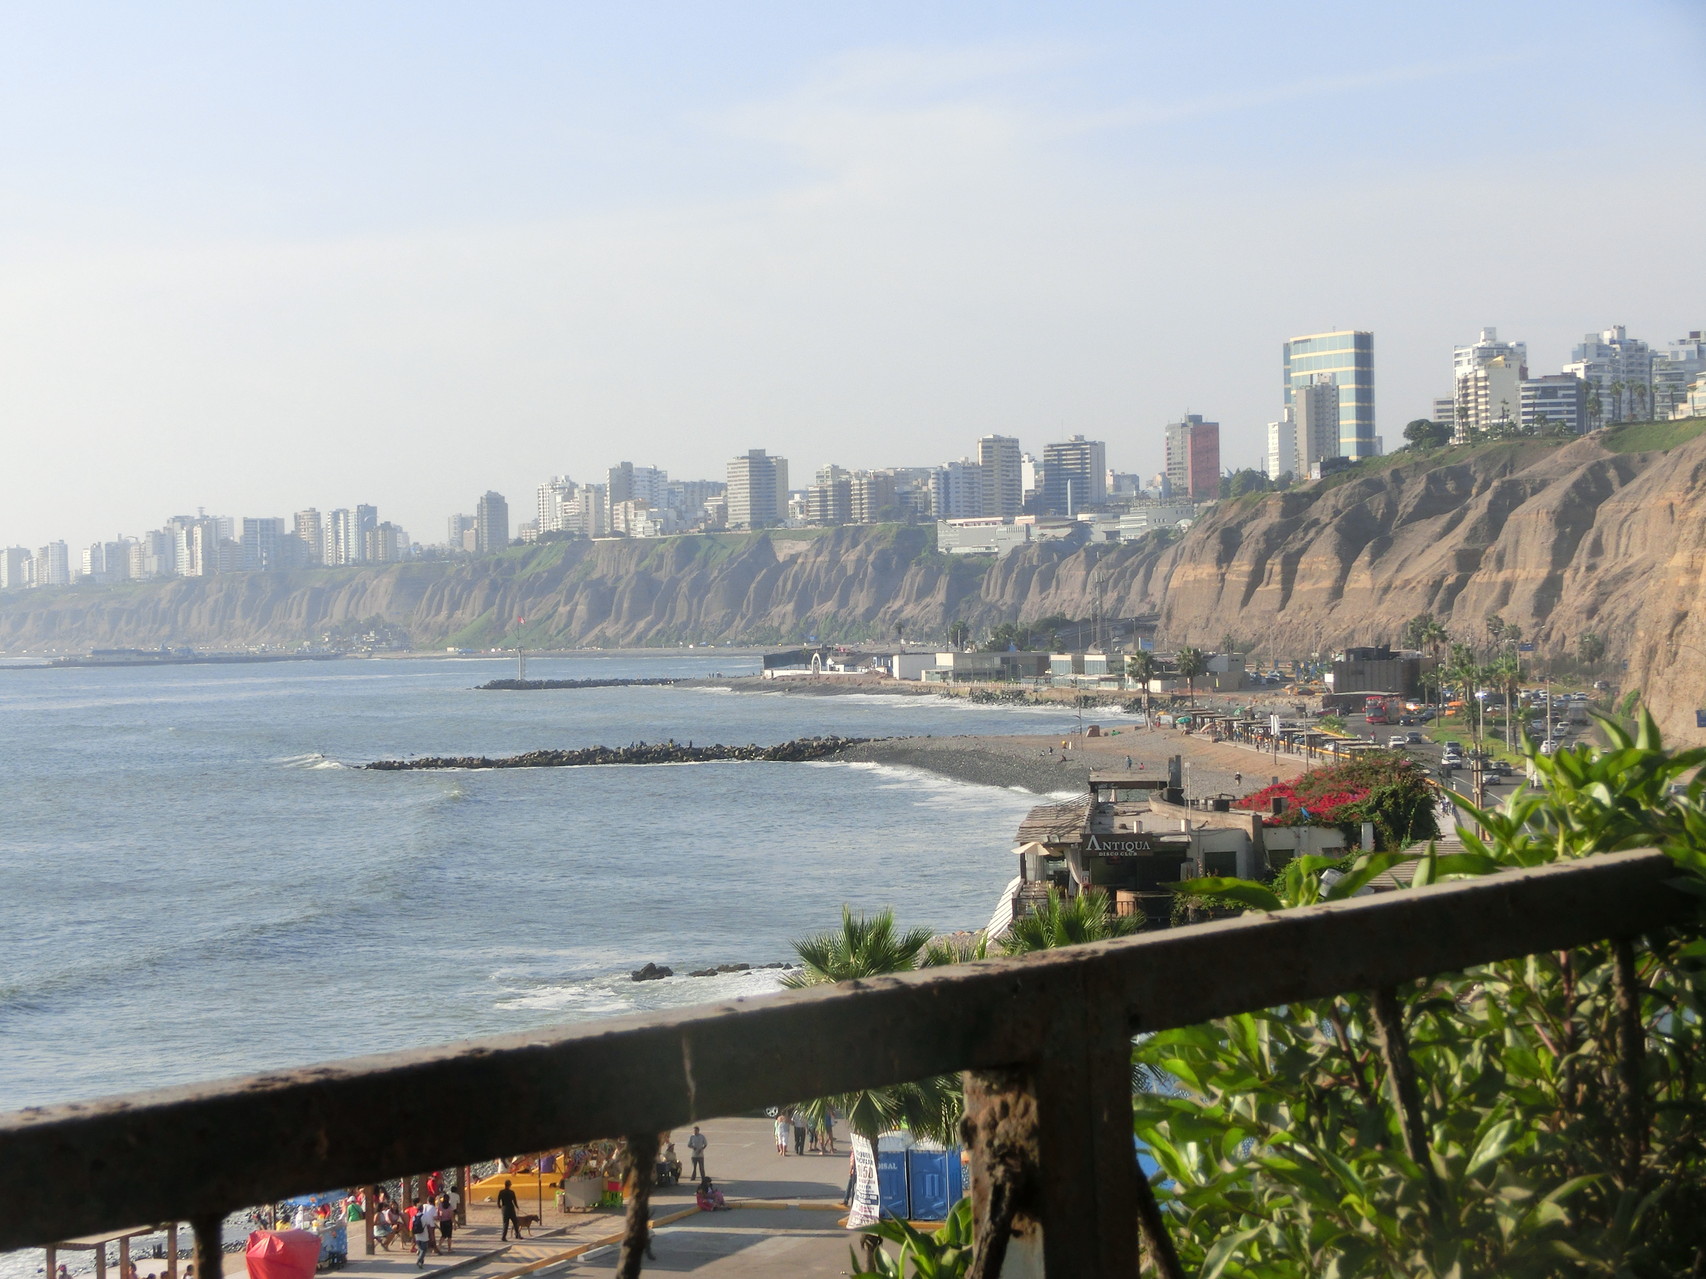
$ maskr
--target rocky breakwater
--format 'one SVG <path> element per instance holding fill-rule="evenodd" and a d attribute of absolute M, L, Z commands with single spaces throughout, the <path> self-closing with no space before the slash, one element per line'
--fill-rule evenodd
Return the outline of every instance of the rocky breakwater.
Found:
<path fill-rule="evenodd" d="M 676 678 L 548 679 L 539 680 L 507 678 L 493 680 L 476 687 L 476 691 L 518 691 L 567 690 L 632 687 L 672 686 L 679 682 Z"/>
<path fill-rule="evenodd" d="M 862 745 L 867 739 L 832 736 L 797 739 L 768 747 L 755 744 L 731 746 L 719 744 L 704 746 L 672 742 L 658 743 L 641 742 L 622 747 L 599 746 L 569 750 L 541 750 L 505 757 L 425 757 L 397 760 L 377 760 L 364 765 L 365 769 L 382 771 L 570 767 L 606 765 L 652 765 L 731 761 L 754 762 L 807 762 L 831 758 L 852 747 Z"/>

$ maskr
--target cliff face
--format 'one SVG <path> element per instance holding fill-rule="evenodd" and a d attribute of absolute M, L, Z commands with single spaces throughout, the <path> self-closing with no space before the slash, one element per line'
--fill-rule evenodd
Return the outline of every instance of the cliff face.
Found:
<path fill-rule="evenodd" d="M 977 627 L 1050 615 L 1157 616 L 1162 642 L 1215 644 L 1226 633 L 1283 658 L 1343 643 L 1388 641 L 1416 613 L 1432 612 L 1457 633 L 1481 635 L 1484 617 L 1496 611 L 1551 653 L 1571 652 L 1583 630 L 1597 631 L 1674 735 L 1694 740 L 1693 709 L 1706 701 L 1706 620 L 1699 607 L 1706 556 L 1706 436 L 1663 453 L 1613 454 L 1591 438 L 1560 446 L 1514 443 L 1433 459 L 1407 460 L 1337 483 L 1220 504 L 1177 542 L 1080 548 L 1038 544 L 994 562 L 938 555 L 928 528 L 845 528 L 826 531 L 544 545 L 473 563 L 424 563 L 15 593 L 0 598 L 0 650 L 128 645 L 291 643 L 378 622 L 400 628 L 420 647 L 521 641 L 532 647 L 798 640 L 809 634 L 846 639 L 938 636 L 956 618 Z"/>

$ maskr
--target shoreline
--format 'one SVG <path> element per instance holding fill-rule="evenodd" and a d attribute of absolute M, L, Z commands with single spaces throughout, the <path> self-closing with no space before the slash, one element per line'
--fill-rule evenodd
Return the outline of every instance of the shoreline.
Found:
<path fill-rule="evenodd" d="M 1091 769 L 1124 768 L 1129 757 L 1133 771 L 1165 777 L 1168 757 L 1179 754 L 1184 760 L 1188 795 L 1245 795 L 1268 784 L 1271 778 L 1291 778 L 1304 771 L 1303 762 L 1293 755 L 1277 757 L 1236 745 L 1208 741 L 1174 729 L 1119 729 L 1103 737 L 1085 738 L 1032 734 L 883 738 L 848 747 L 830 758 L 836 761 L 910 767 L 961 782 L 1028 791 L 1039 796 L 1086 790 Z"/>

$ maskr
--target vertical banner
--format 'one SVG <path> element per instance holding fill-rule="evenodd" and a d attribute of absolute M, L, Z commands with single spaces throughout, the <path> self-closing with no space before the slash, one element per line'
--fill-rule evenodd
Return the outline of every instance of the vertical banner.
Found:
<path fill-rule="evenodd" d="M 880 1210 L 875 1149 L 872 1142 L 854 1133 L 851 1138 L 855 1172 L 854 1194 L 847 1219 L 847 1228 L 856 1229 L 876 1222 L 880 1215 Z"/>

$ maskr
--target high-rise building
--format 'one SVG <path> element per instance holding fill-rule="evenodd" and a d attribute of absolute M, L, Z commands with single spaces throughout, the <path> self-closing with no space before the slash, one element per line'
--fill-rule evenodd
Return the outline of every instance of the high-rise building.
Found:
<path fill-rule="evenodd" d="M 1218 496 L 1220 475 L 1219 423 L 1205 421 L 1200 415 L 1186 414 L 1179 421 L 1167 424 L 1164 430 L 1165 469 L 1173 495 L 1194 501 L 1211 500 Z"/>
<path fill-rule="evenodd" d="M 1595 427 L 1649 416 L 1654 364 L 1652 351 L 1646 342 L 1628 337 L 1624 326 L 1614 326 L 1597 334 L 1589 334 L 1573 349 L 1571 361 L 1561 371 L 1588 382 L 1589 413 Z"/>
<path fill-rule="evenodd" d="M 1355 459 L 1376 456 L 1379 446 L 1375 423 L 1374 353 L 1373 334 L 1366 331 L 1335 331 L 1291 338 L 1283 344 L 1283 405 L 1294 409 L 1295 390 L 1314 383 L 1318 374 L 1328 374 L 1340 393 L 1339 454 Z"/>
<path fill-rule="evenodd" d="M 295 536 L 302 545 L 306 563 L 310 565 L 325 564 L 325 531 L 320 512 L 313 507 L 295 513 L 293 521 Z"/>
<path fill-rule="evenodd" d="M 936 469 L 933 481 L 933 510 L 938 518 L 973 518 L 983 515 L 983 469 L 981 464 L 968 458 L 963 458 Z"/>
<path fill-rule="evenodd" d="M 369 534 L 378 527 L 377 507 L 370 505 L 358 504 L 354 509 L 353 523 L 350 546 L 350 558 L 352 562 L 364 562 L 367 558 L 366 549 L 369 543 Z"/>
<path fill-rule="evenodd" d="M 55 541 L 38 549 L 34 558 L 32 585 L 42 587 L 69 585 L 71 580 L 69 554 L 67 544 L 63 541 Z"/>
<path fill-rule="evenodd" d="M 376 563 L 392 563 L 403 559 L 408 545 L 408 538 L 402 529 L 391 521 L 383 521 L 365 534 L 364 554 L 366 561 Z"/>
<path fill-rule="evenodd" d="M 1291 414 L 1296 430 L 1295 458 L 1299 477 L 1311 477 L 1320 463 L 1329 458 L 1342 457 L 1342 418 L 1340 390 L 1328 374 L 1318 374 L 1313 381 L 1294 390 Z"/>
<path fill-rule="evenodd" d="M 978 439 L 978 461 L 982 491 L 980 509 L 976 514 L 987 517 L 1014 518 L 1020 513 L 1024 498 L 1021 451 L 1018 439 L 999 435 L 988 435 Z"/>
<path fill-rule="evenodd" d="M 665 504 L 668 481 L 667 473 L 659 468 L 640 466 L 625 461 L 609 469 L 606 490 L 606 501 L 612 507 L 618 503 L 632 501 L 654 509 L 661 509 Z"/>
<path fill-rule="evenodd" d="M 1277 480 L 1284 476 L 1298 474 L 1296 427 L 1289 410 L 1283 412 L 1280 420 L 1267 424 L 1267 473 L 1271 479 Z"/>
<path fill-rule="evenodd" d="M 34 558 L 28 548 L 14 546 L 0 551 L 0 589 L 12 590 L 27 588 L 33 584 L 32 570 Z"/>
<path fill-rule="evenodd" d="M 577 486 L 568 476 L 555 476 L 537 487 L 536 494 L 536 510 L 535 523 L 540 534 L 564 529 L 564 510 L 566 503 L 574 497 Z"/>
<path fill-rule="evenodd" d="M 751 449 L 744 455 L 731 460 L 727 466 L 727 520 L 729 528 L 764 528 L 780 523 L 786 516 L 788 488 L 788 464 L 785 458 L 768 456 L 764 449 Z"/>
<path fill-rule="evenodd" d="M 282 544 L 286 535 L 285 522 L 282 518 L 264 518 L 246 517 L 242 520 L 241 549 L 241 566 L 244 571 L 272 571 L 285 566 L 281 559 L 287 558 Z"/>
<path fill-rule="evenodd" d="M 475 549 L 477 554 L 490 554 L 503 549 L 509 545 L 510 539 L 508 506 L 503 496 L 489 489 L 478 501 L 475 517 Z"/>
<path fill-rule="evenodd" d="M 1495 327 L 1484 327 L 1475 343 L 1453 348 L 1454 401 L 1451 421 L 1454 443 L 1467 443 L 1474 434 L 1508 426 L 1519 421 L 1521 404 L 1521 384 L 1528 374 L 1526 343 L 1500 341 Z"/>
<path fill-rule="evenodd" d="M 1043 456 L 1044 475 L 1039 506 L 1041 513 L 1072 516 L 1085 509 L 1102 504 L 1106 498 L 1106 475 L 1105 442 L 1091 441 L 1079 434 L 1067 441 L 1045 445 Z"/>
<path fill-rule="evenodd" d="M 1665 419 L 1675 416 L 1687 416 L 1687 402 L 1690 388 L 1706 375 L 1706 335 L 1695 329 L 1682 338 L 1670 342 L 1664 350 L 1653 352 L 1652 416 L 1656 419 Z"/>
<path fill-rule="evenodd" d="M 876 523 L 896 505 L 896 481 L 892 472 L 880 471 L 863 471 L 855 473 L 850 482 L 850 519 L 852 523 L 865 524 Z"/>
<path fill-rule="evenodd" d="M 834 526 L 852 523 L 852 480 L 849 474 L 836 465 L 820 469 L 816 482 L 807 489 L 805 517 L 808 523 L 821 526 Z"/>
<path fill-rule="evenodd" d="M 1520 386 L 1520 419 L 1523 429 L 1537 432 L 1560 427 L 1582 435 L 1589 429 L 1587 406 L 1587 383 L 1567 373 L 1524 380 Z"/>

